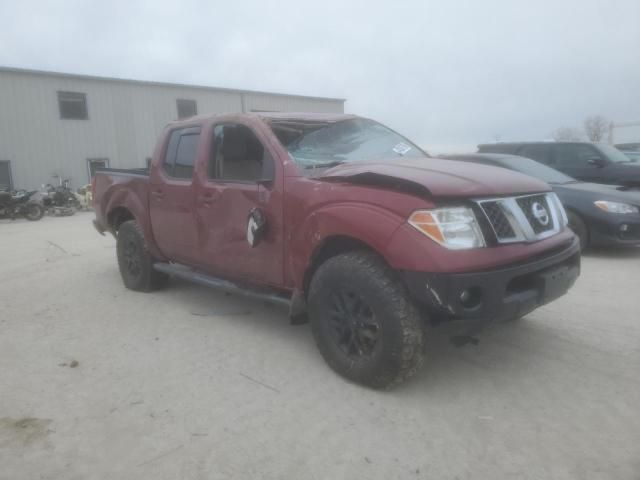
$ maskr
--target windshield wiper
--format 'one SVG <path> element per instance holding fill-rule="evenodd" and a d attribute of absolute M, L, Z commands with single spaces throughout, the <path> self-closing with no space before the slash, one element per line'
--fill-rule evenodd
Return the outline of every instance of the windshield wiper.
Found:
<path fill-rule="evenodd" d="M 345 163 L 344 159 L 339 161 L 335 161 L 322 163 L 317 163 L 310 165 L 305 166 L 304 168 L 307 169 L 325 168 L 329 168 L 340 165 Z"/>

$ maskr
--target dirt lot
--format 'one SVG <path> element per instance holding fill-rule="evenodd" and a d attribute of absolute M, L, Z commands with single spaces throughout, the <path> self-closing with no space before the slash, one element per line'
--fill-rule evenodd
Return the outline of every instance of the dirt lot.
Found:
<path fill-rule="evenodd" d="M 328 369 L 317 352 L 307 326 L 290 327 L 283 311 L 174 280 L 167 290 L 145 295 L 124 290 L 116 267 L 113 237 L 101 237 L 90 227 L 91 213 L 67 218 L 45 218 L 39 223 L 0 221 L 0 479 L 225 479 L 230 478 L 351 479 L 634 479 L 640 479 L 640 249 L 593 253 L 584 258 L 582 277 L 571 294 L 520 321 L 486 332 L 479 345 L 455 349 L 442 335 L 432 334 L 426 366 L 416 378 L 392 392 L 372 391 L 343 381 Z"/>

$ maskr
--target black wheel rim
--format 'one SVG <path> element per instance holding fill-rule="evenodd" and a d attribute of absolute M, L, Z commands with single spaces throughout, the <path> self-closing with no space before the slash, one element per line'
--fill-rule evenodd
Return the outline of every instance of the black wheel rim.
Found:
<path fill-rule="evenodd" d="M 341 290 L 331 294 L 329 313 L 329 331 L 332 339 L 340 350 L 349 358 L 356 359 L 371 357 L 375 351 L 379 341 L 380 327 L 376 320 L 374 312 L 366 302 L 353 291 Z"/>
<path fill-rule="evenodd" d="M 123 256 L 125 264 L 126 269 L 129 274 L 134 277 L 139 275 L 141 271 L 141 267 L 139 255 L 139 248 L 137 243 L 133 240 L 130 240 L 125 243 L 123 251 Z"/>

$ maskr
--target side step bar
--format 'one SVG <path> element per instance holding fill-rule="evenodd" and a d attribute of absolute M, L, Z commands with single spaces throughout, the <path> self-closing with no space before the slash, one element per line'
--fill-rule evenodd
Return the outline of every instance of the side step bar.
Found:
<path fill-rule="evenodd" d="M 287 308 L 291 308 L 291 299 L 274 292 L 269 292 L 254 290 L 238 285 L 229 281 L 198 272 L 189 267 L 180 264 L 172 263 L 157 263 L 152 266 L 157 271 L 209 287 L 234 294 L 283 306 Z"/>

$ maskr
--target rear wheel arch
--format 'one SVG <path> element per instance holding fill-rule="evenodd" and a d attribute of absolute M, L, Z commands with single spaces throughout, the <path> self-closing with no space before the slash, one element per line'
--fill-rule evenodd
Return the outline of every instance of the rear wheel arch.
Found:
<path fill-rule="evenodd" d="M 121 225 L 125 222 L 131 220 L 136 220 L 136 219 L 132 212 L 128 208 L 120 206 L 113 209 L 108 213 L 107 217 L 107 221 L 109 226 L 114 233 L 118 231 Z"/>

